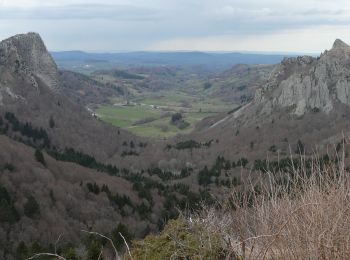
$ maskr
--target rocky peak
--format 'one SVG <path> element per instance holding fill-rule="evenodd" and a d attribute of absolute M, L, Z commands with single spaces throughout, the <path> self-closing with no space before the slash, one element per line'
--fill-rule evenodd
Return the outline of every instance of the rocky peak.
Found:
<path fill-rule="evenodd" d="M 340 39 L 336 39 L 333 45 L 332 49 L 340 49 L 349 48 L 350 46 L 341 40 Z"/>
<path fill-rule="evenodd" d="M 5 70 L 10 70 L 10 71 L 24 74 L 29 77 L 34 87 L 38 88 L 38 79 L 43 82 L 46 86 L 55 91 L 59 88 L 58 73 L 57 67 L 53 59 L 47 50 L 45 45 L 39 34 L 30 32 L 32 33 L 16 35 L 0 42 L 0 66 Z"/>
<path fill-rule="evenodd" d="M 327 51 L 318 58 L 305 56 L 294 58 L 288 58 L 283 60 L 272 74 L 268 83 L 261 88 L 256 93 L 255 104 L 264 108 L 259 110 L 266 114 L 270 114 L 278 108 L 285 108 L 291 113 L 297 115 L 302 115 L 310 111 L 321 111 L 327 113 L 335 109 L 337 104 L 342 104 L 350 106 L 350 46 L 339 39 L 334 42 L 333 47 L 330 51 Z"/>

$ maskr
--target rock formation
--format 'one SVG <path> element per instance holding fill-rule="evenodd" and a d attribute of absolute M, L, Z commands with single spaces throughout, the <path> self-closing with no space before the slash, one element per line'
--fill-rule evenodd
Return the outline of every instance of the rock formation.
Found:
<path fill-rule="evenodd" d="M 268 83 L 257 91 L 255 97 L 255 103 L 262 106 L 261 112 L 268 114 L 278 108 L 288 108 L 291 114 L 302 115 L 309 111 L 321 111 L 328 113 L 333 110 L 337 103 L 350 105 L 350 84 L 349 80 L 350 74 L 350 46 L 339 40 L 335 40 L 333 47 L 330 51 L 326 51 L 317 58 L 305 56 L 294 58 L 285 58 L 276 68 L 273 72 Z"/>
<path fill-rule="evenodd" d="M 39 80 L 53 91 L 57 91 L 60 85 L 58 79 L 58 74 L 57 67 L 51 56 L 47 50 L 44 43 L 39 35 L 35 33 L 17 35 L 0 42 L 0 73 L 1 77 L 0 82 L 0 106 L 3 102 L 4 98 L 17 99 L 25 99 L 24 94 L 34 89 L 19 89 L 13 81 L 19 78 L 30 85 L 37 91 L 39 91 Z M 28 84 L 20 84 L 23 86 Z"/>

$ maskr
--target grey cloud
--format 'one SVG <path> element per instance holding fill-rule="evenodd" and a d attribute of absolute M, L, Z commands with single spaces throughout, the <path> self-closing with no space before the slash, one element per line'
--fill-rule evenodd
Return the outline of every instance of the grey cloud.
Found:
<path fill-rule="evenodd" d="M 54 7 L 45 7 L 25 9 L 17 8 L 0 8 L 0 19 L 25 19 L 48 20 L 54 19 L 58 20 L 71 19 L 75 20 L 90 19 L 100 19 L 141 21 L 146 20 L 155 20 L 159 18 L 159 15 L 154 10 L 138 7 L 127 5 L 117 5 L 86 4 L 82 5 L 69 5 Z"/>
<path fill-rule="evenodd" d="M 49 40 L 54 38 L 56 42 L 70 41 L 75 47 L 86 42 L 92 43 L 89 48 L 105 46 L 107 41 L 115 45 L 115 49 L 141 48 L 156 42 L 176 38 L 216 36 L 221 35 L 231 35 L 239 37 L 262 35 L 292 29 L 296 29 L 324 25 L 350 25 L 350 4 L 344 0 L 342 4 L 343 8 L 339 8 L 339 1 L 335 0 L 338 4 L 333 6 L 330 1 L 316 0 L 297 0 L 293 1 L 273 0 L 214 0 L 154 0 L 136 1 L 125 0 L 123 5 L 114 4 L 112 0 L 107 2 L 112 4 L 90 4 L 68 5 L 63 3 L 57 7 L 43 7 L 25 9 L 17 8 L 5 8 L 0 6 L 0 28 L 4 28 L 4 23 L 10 21 L 6 30 L 14 30 L 13 24 L 19 24 L 20 28 L 24 28 L 28 31 L 36 30 L 47 33 Z"/>

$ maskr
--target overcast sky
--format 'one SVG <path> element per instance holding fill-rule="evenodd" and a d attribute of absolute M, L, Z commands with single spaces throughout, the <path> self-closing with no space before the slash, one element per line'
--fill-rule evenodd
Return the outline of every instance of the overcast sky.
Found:
<path fill-rule="evenodd" d="M 122 51 L 143 50 L 189 50 L 232 51 L 236 50 L 278 52 L 307 52 L 316 53 L 330 48 L 336 37 L 350 43 L 350 0 L 344 0 L 193 0 L 12 0 L 0 0 L 0 39 L 19 33 L 34 31 L 40 33 L 50 50 Z"/>

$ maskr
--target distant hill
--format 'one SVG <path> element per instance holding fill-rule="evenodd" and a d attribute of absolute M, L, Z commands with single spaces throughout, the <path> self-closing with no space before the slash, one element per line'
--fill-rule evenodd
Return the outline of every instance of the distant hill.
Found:
<path fill-rule="evenodd" d="M 223 72 L 218 74 L 209 81 L 208 94 L 214 97 L 218 97 L 225 101 L 229 101 L 233 103 L 245 103 L 253 99 L 256 89 L 267 81 L 275 65 L 268 65 L 264 64 L 256 65 L 238 64 Z"/>
<path fill-rule="evenodd" d="M 217 71 L 227 69 L 237 64 L 274 64 L 278 63 L 286 56 L 290 56 L 292 55 L 256 54 L 233 52 L 229 53 L 201 52 L 139 52 L 113 53 L 90 53 L 78 51 L 66 51 L 62 52 L 50 52 L 60 68 L 71 69 L 81 71 L 91 71 L 99 69 L 109 69 L 115 67 L 116 65 L 124 67 L 147 66 L 159 66 L 163 65 L 172 66 L 202 66 L 208 69 Z"/>

